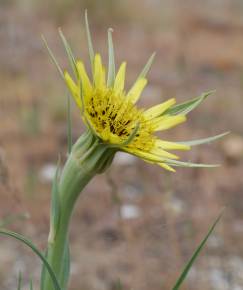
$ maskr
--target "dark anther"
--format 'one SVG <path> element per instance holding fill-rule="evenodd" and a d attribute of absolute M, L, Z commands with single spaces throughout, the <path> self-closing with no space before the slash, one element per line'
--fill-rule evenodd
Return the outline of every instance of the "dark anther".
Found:
<path fill-rule="evenodd" d="M 118 136 L 127 135 L 127 133 L 126 129 L 124 129 L 120 131 L 118 135 Z M 128 133 L 128 135 L 129 135 L 129 134 Z"/>
<path fill-rule="evenodd" d="M 111 116 L 110 114 L 111 121 L 112 120 L 114 120 L 116 118 L 117 114 L 116 112 L 116 114 Z"/>
<path fill-rule="evenodd" d="M 111 132 L 114 134 L 115 133 L 115 129 L 113 125 L 111 123 L 110 128 Z"/>

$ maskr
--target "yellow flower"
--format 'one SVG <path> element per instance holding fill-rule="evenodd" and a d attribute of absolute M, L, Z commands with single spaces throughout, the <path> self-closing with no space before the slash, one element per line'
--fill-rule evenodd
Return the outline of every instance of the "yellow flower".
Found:
<path fill-rule="evenodd" d="M 96 139 L 95 144 L 99 144 L 105 150 L 111 161 L 116 151 L 123 151 L 134 155 L 150 163 L 156 164 L 170 171 L 175 171 L 173 167 L 213 167 L 218 166 L 213 164 L 200 164 L 189 162 L 178 161 L 179 156 L 167 151 L 176 150 L 189 150 L 191 146 L 203 144 L 216 140 L 225 136 L 228 132 L 211 137 L 189 141 L 179 142 L 170 142 L 165 140 L 161 140 L 156 134 L 157 131 L 163 131 L 171 128 L 185 121 L 187 114 L 198 106 L 211 92 L 204 93 L 193 99 L 177 105 L 174 97 L 149 109 L 144 109 L 138 108 L 136 104 L 147 83 L 146 75 L 153 61 L 154 53 L 149 59 L 139 76 L 130 90 L 126 91 L 125 86 L 126 62 L 121 64 L 117 74 L 115 72 L 115 63 L 111 29 L 108 30 L 108 46 L 109 58 L 108 69 L 106 69 L 99 54 L 95 55 L 86 12 L 85 17 L 85 22 L 91 67 L 92 74 L 92 78 L 89 77 L 82 61 L 76 61 L 68 42 L 60 29 L 59 32 L 65 48 L 76 79 L 74 81 L 68 72 L 63 72 L 44 38 L 43 39 L 53 61 L 61 75 L 64 79 L 79 109 L 83 120 L 88 130 L 89 135 Z M 69 145 L 72 141 L 69 137 Z M 68 151 L 71 152 L 70 146 Z"/>
<path fill-rule="evenodd" d="M 185 121 L 186 119 L 185 115 L 172 115 L 166 114 L 166 111 L 176 103 L 174 98 L 146 110 L 138 108 L 136 104 L 141 94 L 147 83 L 147 79 L 143 77 L 138 78 L 130 90 L 126 92 L 124 87 L 125 83 L 126 62 L 122 63 L 115 77 L 114 82 L 111 86 L 107 86 L 106 74 L 106 70 L 102 62 L 100 54 L 96 54 L 94 58 L 93 71 L 93 77 L 91 81 L 88 76 L 84 64 L 80 61 L 76 62 L 78 77 L 76 84 L 67 72 L 64 73 L 66 83 L 76 103 L 79 108 L 85 123 L 97 137 L 100 141 L 118 149 L 137 156 L 148 162 L 155 163 L 168 170 L 175 171 L 172 167 L 166 164 L 166 160 L 178 159 L 177 155 L 167 152 L 167 150 L 189 150 L 190 146 L 173 142 L 169 142 L 158 138 L 154 133 L 158 131 L 169 129 Z"/>

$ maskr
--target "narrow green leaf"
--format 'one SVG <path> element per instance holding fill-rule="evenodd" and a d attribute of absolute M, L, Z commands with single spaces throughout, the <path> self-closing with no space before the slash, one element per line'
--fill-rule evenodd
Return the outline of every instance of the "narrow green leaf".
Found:
<path fill-rule="evenodd" d="M 173 115 L 177 115 L 181 114 L 185 115 L 187 114 L 197 107 L 203 101 L 210 95 L 216 91 L 211 91 L 201 94 L 200 96 L 193 99 L 180 104 L 175 105 L 165 111 L 162 115 L 167 115 L 165 114 Z"/>
<path fill-rule="evenodd" d="M 62 290 L 59 284 L 55 274 L 50 265 L 46 259 L 43 255 L 32 242 L 23 236 L 17 233 L 7 230 L 1 229 L 0 231 L 0 235 L 2 235 L 12 237 L 19 241 L 20 241 L 30 248 L 40 259 L 43 263 L 47 269 L 52 280 L 53 284 L 55 290 Z"/>
<path fill-rule="evenodd" d="M 180 167 L 188 167 L 205 168 L 211 168 L 218 167 L 221 165 L 217 164 L 204 164 L 200 163 L 184 162 L 180 161 L 171 159 L 165 159 L 163 160 L 167 163 L 166 164 L 173 166 Z"/>
<path fill-rule="evenodd" d="M 67 131 L 68 147 L 68 154 L 70 154 L 72 149 L 72 127 L 71 110 L 71 103 L 70 96 L 68 93 L 67 98 Z"/>
<path fill-rule="evenodd" d="M 144 78 L 145 78 L 150 69 L 153 62 L 154 58 L 156 54 L 155 51 L 150 57 L 147 62 L 146 64 L 139 75 L 137 79 Z"/>
<path fill-rule="evenodd" d="M 50 221 L 50 231 L 48 239 L 48 243 L 51 243 L 55 238 L 59 223 L 60 219 L 60 208 L 59 189 L 59 185 L 58 181 L 60 169 L 60 157 L 59 157 L 55 174 L 52 185 L 51 200 Z M 45 264 L 42 265 L 41 278 L 41 290 L 45 290 L 44 287 L 44 283 L 47 273 L 46 273 L 48 269 L 47 268 Z M 47 255 L 44 256 L 47 257 Z"/>
<path fill-rule="evenodd" d="M 59 33 L 61 38 L 67 54 L 69 61 L 70 64 L 75 75 L 77 79 L 79 78 L 78 73 L 77 67 L 76 64 L 76 60 L 73 53 L 71 48 L 66 39 L 61 29 L 59 27 Z"/>
<path fill-rule="evenodd" d="M 18 284 L 17 289 L 20 290 L 22 289 L 22 274 L 20 270 L 18 277 Z"/>
<path fill-rule="evenodd" d="M 52 51 L 49 47 L 46 40 L 43 35 L 41 36 L 45 46 L 46 47 L 49 54 L 51 58 L 51 59 L 55 65 L 60 74 L 63 79 L 64 79 L 64 75 L 62 70 Z"/>
<path fill-rule="evenodd" d="M 178 142 L 177 143 L 185 145 L 192 146 L 204 144 L 206 144 L 219 139 L 229 134 L 231 132 L 224 132 L 224 133 L 210 137 L 201 139 L 194 140 L 190 141 L 186 141 Z"/>
<path fill-rule="evenodd" d="M 122 290 L 124 288 L 122 283 L 120 279 L 119 279 L 115 282 L 114 289 L 117 290 Z"/>
<path fill-rule="evenodd" d="M 172 290 L 178 290 L 187 276 L 187 275 L 189 271 L 190 270 L 199 254 L 205 245 L 208 239 L 214 230 L 216 226 L 221 218 L 223 214 L 223 211 L 221 211 L 221 212 L 209 230 L 207 234 L 195 251 L 190 259 L 184 268 L 181 274 L 175 284 Z"/>
<path fill-rule="evenodd" d="M 54 177 L 52 185 L 51 199 L 51 203 L 50 222 L 50 231 L 48 239 L 49 241 L 50 242 L 54 240 L 56 235 L 56 230 L 57 230 L 60 218 L 60 207 L 59 192 L 59 188 L 58 177 L 60 169 L 60 157 L 58 160 L 56 172 Z"/>
<path fill-rule="evenodd" d="M 29 289 L 32 290 L 33 290 L 33 280 L 31 278 L 29 284 Z"/>
<path fill-rule="evenodd" d="M 40 290 L 45 290 L 44 288 L 44 284 L 46 277 L 46 271 L 47 271 L 45 266 L 43 263 L 41 271 L 40 286 Z M 45 258 L 47 257 L 48 249 L 45 251 Z"/>
<path fill-rule="evenodd" d="M 114 47 L 112 38 L 112 34 L 113 30 L 114 29 L 110 28 L 108 30 L 108 59 L 109 57 L 108 64 L 108 73 L 107 86 L 109 87 L 114 85 L 115 77 L 115 64 Z"/>
<path fill-rule="evenodd" d="M 90 58 L 91 68 L 93 72 L 94 56 L 94 51 L 91 35 L 89 26 L 87 10 L 85 10 L 85 23 L 86 33 L 88 44 L 89 56 Z"/>

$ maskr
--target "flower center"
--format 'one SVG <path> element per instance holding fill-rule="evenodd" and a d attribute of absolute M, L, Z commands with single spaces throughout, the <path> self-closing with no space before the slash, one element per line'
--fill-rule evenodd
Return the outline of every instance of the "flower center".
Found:
<path fill-rule="evenodd" d="M 86 111 L 86 115 L 90 122 L 101 139 L 112 144 L 120 144 L 127 140 L 139 123 L 139 129 L 134 139 L 128 146 L 131 147 L 135 147 L 138 149 L 149 149 L 153 146 L 155 138 L 152 134 L 153 130 L 143 115 L 143 111 L 138 109 L 134 104 L 127 100 L 125 94 L 116 94 L 113 89 L 107 88 L 95 89 L 85 105 Z"/>

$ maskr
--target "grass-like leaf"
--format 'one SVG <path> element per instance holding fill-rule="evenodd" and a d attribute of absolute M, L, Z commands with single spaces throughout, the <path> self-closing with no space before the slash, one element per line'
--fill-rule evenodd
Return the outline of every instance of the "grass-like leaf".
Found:
<path fill-rule="evenodd" d="M 92 39 L 90 31 L 88 19 L 88 14 L 86 9 L 85 11 L 85 23 L 86 33 L 88 45 L 89 54 L 91 66 L 92 71 L 93 71 L 94 57 L 94 50 L 93 46 Z"/>
<path fill-rule="evenodd" d="M 70 154 L 72 149 L 72 127 L 71 110 L 71 103 L 70 96 L 71 95 L 67 94 L 67 132 L 68 148 L 68 154 Z"/>
<path fill-rule="evenodd" d="M 219 139 L 229 134 L 231 132 L 224 132 L 224 133 L 210 137 L 206 138 L 200 139 L 190 141 L 176 142 L 178 143 L 190 146 L 200 145 L 203 144 L 207 144 L 211 142 Z"/>
<path fill-rule="evenodd" d="M 43 263 L 41 271 L 40 286 L 40 290 L 44 290 L 44 282 L 46 278 L 46 268 L 44 264 Z M 45 253 L 45 259 L 47 256 L 48 250 L 46 250 Z"/>
<path fill-rule="evenodd" d="M 60 218 L 60 208 L 59 191 L 59 187 L 58 180 L 60 169 L 60 159 L 59 157 L 56 170 L 54 178 L 52 185 L 51 200 L 50 220 L 51 226 L 50 224 L 50 229 L 49 238 L 48 236 L 49 242 L 50 242 L 54 240 L 56 235 L 56 231 L 57 231 Z"/>
<path fill-rule="evenodd" d="M 17 290 L 21 290 L 22 288 L 22 274 L 23 273 L 19 272 L 18 279 Z"/>
<path fill-rule="evenodd" d="M 120 279 L 119 279 L 115 282 L 114 289 L 115 290 L 123 290 L 124 288 L 122 283 Z"/>
<path fill-rule="evenodd" d="M 156 53 L 154 52 L 150 57 L 142 70 L 139 75 L 137 79 L 144 78 L 145 78 L 150 69 L 154 59 Z"/>
<path fill-rule="evenodd" d="M 175 105 L 170 108 L 164 112 L 163 113 L 162 115 L 167 115 L 165 114 L 173 115 L 177 115 L 181 114 L 185 115 L 192 111 L 194 109 L 210 95 L 216 91 L 210 91 L 200 95 L 200 96 L 193 99 L 180 104 Z"/>
<path fill-rule="evenodd" d="M 71 48 L 68 43 L 61 29 L 59 27 L 59 33 L 61 38 L 67 54 L 69 62 L 74 73 L 77 79 L 78 79 L 78 72 L 76 64 L 76 61 L 73 53 Z"/>
<path fill-rule="evenodd" d="M 112 28 L 109 28 L 108 31 L 108 59 L 109 57 L 108 64 L 108 73 L 107 86 L 109 87 L 114 85 L 115 77 L 115 64 L 114 47 L 112 37 L 112 32 L 113 32 Z"/>
<path fill-rule="evenodd" d="M 187 167 L 204 168 L 211 168 L 218 167 L 221 165 L 217 164 L 206 164 L 200 163 L 186 162 L 170 159 L 165 159 L 166 163 L 169 165 L 179 167 Z"/>
<path fill-rule="evenodd" d="M 64 79 L 64 75 L 62 70 L 59 64 L 52 51 L 48 45 L 48 44 L 44 36 L 42 34 L 42 39 L 46 48 L 47 48 L 47 50 L 51 58 L 51 59 L 59 72 L 62 78 L 63 79 Z"/>
<path fill-rule="evenodd" d="M 29 284 L 29 288 L 30 290 L 34 290 L 33 287 L 33 281 L 31 277 Z"/>
<path fill-rule="evenodd" d="M 43 255 L 32 242 L 23 236 L 19 234 L 8 230 L 2 229 L 0 231 L 0 235 L 2 235 L 12 237 L 19 241 L 20 241 L 30 248 L 34 253 L 38 256 L 45 266 L 52 280 L 53 284 L 55 290 L 62 290 L 59 284 L 55 274 L 50 265 L 46 259 Z"/>
<path fill-rule="evenodd" d="M 175 284 L 172 290 L 179 290 L 183 282 L 187 276 L 189 271 L 192 267 L 196 259 L 205 245 L 208 239 L 214 230 L 216 226 L 221 218 L 223 214 L 223 209 L 209 230 L 205 237 L 195 251 L 190 259 L 187 263 L 178 279 Z"/>

